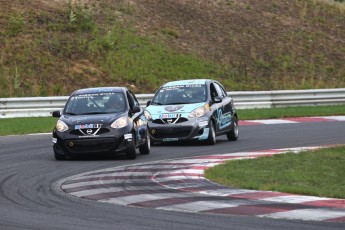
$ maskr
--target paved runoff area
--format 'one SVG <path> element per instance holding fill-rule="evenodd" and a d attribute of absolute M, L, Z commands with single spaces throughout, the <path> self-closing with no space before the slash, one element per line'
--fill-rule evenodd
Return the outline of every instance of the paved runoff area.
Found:
<path fill-rule="evenodd" d="M 228 160 L 237 160 L 284 153 L 288 151 L 298 152 L 319 147 L 308 147 L 308 148 L 274 149 L 264 151 L 231 153 L 152 162 L 111 168 L 79 174 L 59 181 L 58 186 L 63 192 L 78 198 L 126 206 L 158 209 L 183 212 L 206 213 L 228 215 L 239 215 L 286 219 L 333 222 L 345 222 L 345 200 L 339 199 L 291 194 L 281 192 L 240 189 L 219 185 L 204 178 L 204 170 Z M 278 121 L 299 122 L 299 119 L 281 119 Z M 318 120 L 323 118 L 314 118 Z"/>

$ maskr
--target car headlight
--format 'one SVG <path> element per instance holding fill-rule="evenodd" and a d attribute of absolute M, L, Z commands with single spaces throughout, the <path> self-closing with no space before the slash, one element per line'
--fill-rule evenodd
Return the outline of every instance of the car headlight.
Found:
<path fill-rule="evenodd" d="M 190 113 L 189 116 L 191 118 L 201 117 L 205 115 L 207 111 L 205 107 L 203 106 L 198 108 L 197 108 Z"/>
<path fill-rule="evenodd" d="M 58 120 L 56 126 L 56 130 L 60 132 L 64 132 L 68 130 L 68 126 L 63 122 L 64 121 Z"/>
<path fill-rule="evenodd" d="M 125 127 L 128 125 L 128 121 L 126 117 L 120 117 L 111 124 L 111 127 L 117 129 Z"/>
<path fill-rule="evenodd" d="M 144 114 L 147 120 L 151 120 L 152 118 L 151 114 L 146 110 L 145 109 Z"/>

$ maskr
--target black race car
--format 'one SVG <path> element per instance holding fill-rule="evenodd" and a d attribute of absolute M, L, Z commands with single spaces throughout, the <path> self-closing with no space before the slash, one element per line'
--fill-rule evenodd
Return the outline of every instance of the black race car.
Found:
<path fill-rule="evenodd" d="M 151 143 L 158 142 L 174 142 L 192 140 L 203 141 L 211 145 L 216 143 L 216 136 L 221 135 L 226 135 L 229 140 L 234 141 L 238 139 L 239 134 L 238 117 L 232 98 L 228 96 L 222 85 L 218 81 L 207 79 L 194 79 L 190 80 L 185 80 L 169 82 L 161 86 L 154 95 L 153 100 L 148 102 L 145 112 L 145 115 L 148 120 L 148 125 L 151 139 Z"/>
<path fill-rule="evenodd" d="M 140 154 L 149 154 L 150 150 L 150 138 L 147 129 L 147 121 L 144 115 L 144 111 L 140 106 L 134 94 L 124 87 L 101 87 L 99 88 L 90 88 L 77 90 L 71 94 L 62 112 L 60 111 L 54 111 L 52 115 L 59 118 L 52 134 L 53 147 L 54 155 L 56 160 L 63 160 L 66 156 L 77 155 L 108 153 L 112 154 L 119 153 L 125 153 L 128 159 L 136 159 L 136 148 L 139 148 Z"/>

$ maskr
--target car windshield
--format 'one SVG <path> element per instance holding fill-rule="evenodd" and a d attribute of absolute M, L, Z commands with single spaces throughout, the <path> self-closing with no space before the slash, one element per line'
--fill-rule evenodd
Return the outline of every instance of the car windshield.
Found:
<path fill-rule="evenodd" d="M 73 115 L 99 114 L 118 113 L 123 112 L 127 109 L 127 105 L 124 94 L 120 92 L 112 92 L 110 93 L 97 93 L 77 95 L 71 97 L 67 103 L 65 109 L 64 114 Z"/>
<path fill-rule="evenodd" d="M 153 99 L 151 104 L 156 105 L 161 105 L 184 104 L 189 104 L 194 103 L 205 102 L 206 100 L 206 85 L 202 84 L 194 84 L 190 85 L 183 85 L 169 86 L 161 87 L 157 92 Z"/>

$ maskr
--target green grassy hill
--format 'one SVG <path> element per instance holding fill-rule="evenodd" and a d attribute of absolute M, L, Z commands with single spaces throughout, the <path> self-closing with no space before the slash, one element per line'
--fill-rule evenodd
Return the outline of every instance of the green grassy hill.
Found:
<path fill-rule="evenodd" d="M 153 93 L 163 83 L 170 80 L 193 78 L 212 78 L 220 80 L 228 90 L 265 90 L 345 87 L 345 5 L 344 1 L 320 0 L 290 0 L 286 1 L 270 0 L 215 0 L 211 1 L 197 0 L 146 0 L 142 1 L 124 0 L 32 0 L 28 1 L 16 0 L 0 0 L 0 97 L 31 96 L 66 95 L 79 88 L 84 87 L 114 85 L 125 85 L 137 93 Z"/>

